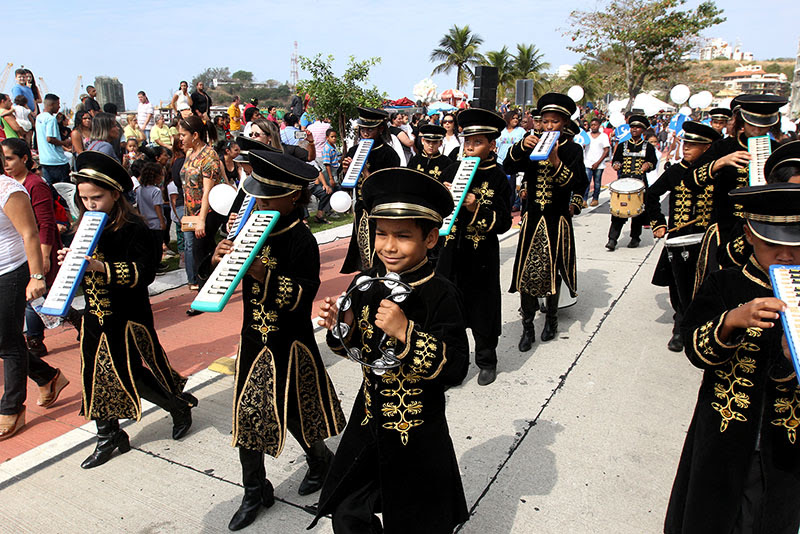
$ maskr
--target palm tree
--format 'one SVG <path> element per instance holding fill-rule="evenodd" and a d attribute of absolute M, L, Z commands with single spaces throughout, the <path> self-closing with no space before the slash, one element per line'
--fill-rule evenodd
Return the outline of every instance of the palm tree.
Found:
<path fill-rule="evenodd" d="M 600 84 L 596 66 L 593 63 L 585 62 L 574 65 L 565 80 L 570 86 L 575 85 L 581 86 L 584 91 L 584 101 L 595 101 L 600 95 Z"/>
<path fill-rule="evenodd" d="M 486 65 L 497 68 L 498 76 L 497 101 L 501 101 L 507 95 L 508 91 L 514 84 L 515 79 L 513 71 L 513 56 L 509 53 L 507 45 L 503 47 L 500 51 L 491 51 L 486 53 Z"/>
<path fill-rule="evenodd" d="M 483 43 L 483 39 L 478 35 L 472 33 L 468 25 L 461 27 L 454 25 L 439 42 L 438 47 L 433 50 L 430 57 L 431 61 L 442 61 L 432 70 L 432 75 L 449 72 L 456 67 L 456 88 L 460 89 L 470 80 L 474 79 L 474 67 L 486 61 L 478 51 L 478 47 Z"/>
<path fill-rule="evenodd" d="M 546 62 L 542 61 L 543 55 L 534 44 L 528 45 L 520 43 L 516 45 L 517 47 L 517 53 L 514 57 L 513 66 L 513 74 L 516 79 L 532 79 L 534 82 L 533 92 L 536 99 L 546 92 L 548 85 L 546 81 L 545 71 L 550 68 L 550 64 Z"/>

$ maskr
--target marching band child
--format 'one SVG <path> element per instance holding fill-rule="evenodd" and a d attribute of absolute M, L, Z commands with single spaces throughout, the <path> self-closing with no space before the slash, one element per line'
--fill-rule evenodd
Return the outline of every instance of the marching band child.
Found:
<path fill-rule="evenodd" d="M 446 131 L 443 127 L 431 124 L 427 124 L 420 127 L 419 132 L 419 137 L 421 140 L 422 151 L 411 157 L 407 167 L 413 169 L 426 173 L 438 180 L 446 168 L 450 166 L 453 162 L 450 158 L 440 152 Z"/>
<path fill-rule="evenodd" d="M 319 500 L 320 507 L 311 527 L 324 515 L 331 514 L 335 534 L 353 534 L 366 532 L 448 534 L 468 517 L 464 493 L 445 414 L 445 387 L 461 383 L 467 371 L 468 347 L 459 295 L 454 285 L 433 270 L 426 253 L 436 244 L 442 220 L 454 210 L 452 196 L 442 184 L 421 172 L 405 168 L 390 168 L 373 173 L 364 181 L 362 191 L 365 206 L 376 226 L 375 248 L 377 261 L 365 274 L 370 277 L 398 274 L 400 281 L 412 287 L 410 294 L 399 304 L 387 298 L 389 290 L 380 281 L 353 291 L 343 319 L 349 331 L 341 341 L 328 332 L 328 345 L 338 354 L 357 349 L 365 360 L 372 362 L 388 349 L 393 349 L 400 364 L 381 375 L 362 365 L 363 381 Z M 338 306 L 327 297 L 320 310 L 320 324 L 332 331 L 337 324 Z M 383 527 L 375 515 L 382 511 Z"/>
<path fill-rule="evenodd" d="M 488 385 L 496 379 L 497 355 L 496 350 L 501 329 L 501 301 L 499 243 L 498 236 L 511 227 L 511 188 L 506 175 L 498 164 L 495 152 L 495 141 L 506 124 L 502 117 L 491 111 L 475 108 L 459 112 L 458 118 L 464 141 L 464 156 L 481 158 L 479 164 L 450 234 L 440 240 L 441 247 L 436 267 L 437 272 L 455 283 L 462 293 L 466 304 L 466 320 L 475 341 L 475 363 L 479 368 L 478 385 Z M 446 169 L 440 180 L 448 186 L 452 183 L 460 163 L 455 162 Z"/>
<path fill-rule="evenodd" d="M 786 303 L 774 297 L 768 270 L 771 265 L 800 265 L 800 185 L 783 183 L 740 188 L 730 193 L 731 201 L 741 206 L 746 239 L 753 246 L 753 253 L 741 268 L 724 269 L 710 273 L 684 316 L 683 333 L 687 356 L 692 364 L 704 371 L 694 413 L 686 438 L 667 510 L 664 532 L 668 534 L 731 532 L 796 533 L 800 524 L 800 442 L 796 434 L 800 409 L 800 388 L 777 312 L 786 311 Z"/>
<path fill-rule="evenodd" d="M 117 448 L 122 454 L 131 449 L 128 436 L 119 426 L 119 418 L 137 419 L 141 417 L 141 397 L 171 413 L 173 422 L 172 438 L 176 440 L 186 435 L 192 424 L 191 409 L 199 403 L 193 395 L 182 392 L 187 380 L 172 368 L 157 336 L 147 287 L 154 279 L 158 265 L 153 254 L 153 238 L 146 224 L 127 201 L 124 195 L 132 189 L 132 179 L 118 161 L 100 152 L 84 151 L 76 156 L 76 171 L 72 174 L 77 184 L 76 196 L 82 217 L 86 211 L 101 211 L 109 216 L 94 254 L 89 258 L 82 285 L 86 300 L 80 338 L 83 398 L 81 412 L 86 418 L 96 420 L 98 441 L 94 453 L 81 464 L 82 468 L 89 469 L 106 463 Z M 58 252 L 59 263 L 63 261 L 69 249 L 65 247 Z"/>

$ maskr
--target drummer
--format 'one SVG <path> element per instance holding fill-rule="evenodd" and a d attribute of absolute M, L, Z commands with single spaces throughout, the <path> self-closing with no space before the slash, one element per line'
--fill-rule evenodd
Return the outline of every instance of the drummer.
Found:
<path fill-rule="evenodd" d="M 728 108 L 717 107 L 713 109 L 709 112 L 710 126 L 723 137 L 727 137 L 726 129 L 730 120 L 733 118 L 733 112 Z"/>
<path fill-rule="evenodd" d="M 689 174 L 691 167 L 709 148 L 711 143 L 722 137 L 714 127 L 688 120 L 683 126 L 683 159 L 678 163 L 669 167 L 646 192 L 646 211 L 655 239 L 668 236 L 652 280 L 653 285 L 669 288 L 670 301 L 674 311 L 674 321 L 673 334 L 667 345 L 668 349 L 674 352 L 682 352 L 683 346 L 680 330 L 682 316 L 691 301 L 697 260 L 704 232 L 710 224 L 712 209 L 712 194 L 710 186 L 699 194 L 683 185 L 684 178 Z M 660 205 L 661 197 L 669 192 L 669 209 L 668 220 L 664 217 Z"/>
<path fill-rule="evenodd" d="M 650 127 L 650 122 L 644 115 L 634 114 L 627 119 L 630 129 L 631 138 L 624 142 L 617 145 L 612 160 L 612 167 L 617 171 L 619 179 L 632 178 L 642 182 L 642 186 L 647 187 L 646 173 L 656 168 L 658 160 L 655 148 L 644 140 L 643 135 L 644 131 Z M 615 250 L 620 234 L 628 218 L 612 215 L 606 248 L 611 251 Z M 647 222 L 647 215 L 643 213 L 631 218 L 631 224 L 630 241 L 627 248 L 635 248 L 639 246 L 642 228 Z"/>

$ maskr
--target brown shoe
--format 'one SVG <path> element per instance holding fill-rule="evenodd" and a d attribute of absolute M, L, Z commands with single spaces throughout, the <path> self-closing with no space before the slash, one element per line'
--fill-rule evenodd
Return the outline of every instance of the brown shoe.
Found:
<path fill-rule="evenodd" d="M 598 200 L 596 199 L 592 199 L 590 206 L 594 207 L 598 206 Z"/>
<path fill-rule="evenodd" d="M 59 369 L 56 369 L 57 372 L 55 376 L 48 384 L 39 387 L 40 395 L 36 405 L 46 408 L 51 406 L 56 402 L 61 391 L 69 384 L 69 380 L 65 378 Z"/>
<path fill-rule="evenodd" d="M 25 419 L 26 409 L 24 405 L 18 414 L 12 415 L 0 415 L 0 441 L 4 440 L 9 438 L 19 431 L 25 424 Z"/>
<path fill-rule="evenodd" d="M 26 340 L 28 351 L 31 355 L 41 358 L 48 354 L 48 350 L 43 341 L 43 337 L 37 337 L 26 337 Z"/>

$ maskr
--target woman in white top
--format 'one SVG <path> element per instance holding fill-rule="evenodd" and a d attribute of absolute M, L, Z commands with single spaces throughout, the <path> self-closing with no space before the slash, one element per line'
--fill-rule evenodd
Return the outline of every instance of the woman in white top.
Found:
<path fill-rule="evenodd" d="M 442 125 L 445 129 L 446 133 L 441 146 L 441 153 L 455 160 L 456 159 L 460 149 L 460 140 L 459 140 L 455 113 L 447 112 L 442 119 Z"/>
<path fill-rule="evenodd" d="M 46 288 L 43 272 L 43 262 L 37 226 L 27 191 L 22 184 L 7 175 L 0 175 L 0 250 L 5 251 L 0 257 L 0 292 L 4 297 L 0 302 L 0 356 L 4 363 L 4 393 L 0 402 L 0 441 L 12 437 L 25 423 L 26 377 L 30 377 L 39 386 L 40 394 L 37 404 L 43 407 L 53 406 L 60 392 L 69 382 L 58 369 L 52 367 L 38 357 L 29 355 L 23 333 L 24 314 L 26 302 L 44 295 Z M 0 152 L 0 163 L 4 162 Z"/>
<path fill-rule="evenodd" d="M 171 104 L 172 108 L 177 112 L 179 112 L 183 109 L 189 109 L 192 104 L 192 100 L 190 95 L 188 91 L 188 83 L 185 81 L 181 81 L 179 90 L 175 92 Z"/>

